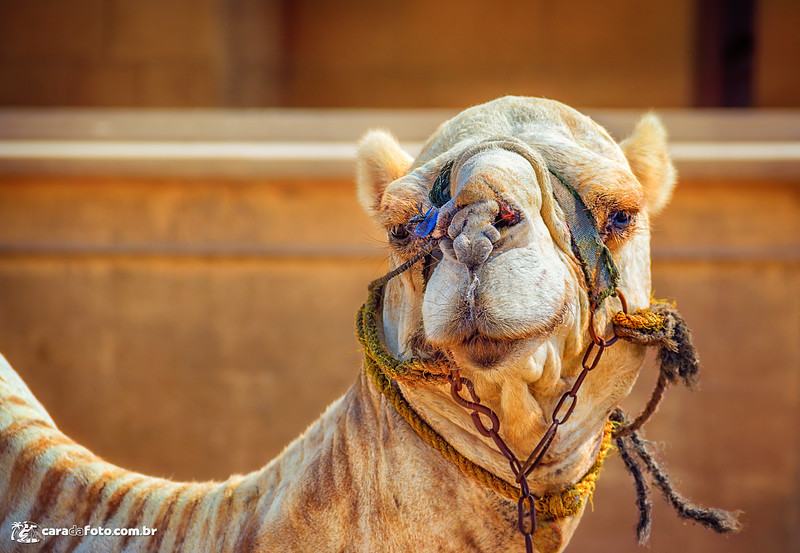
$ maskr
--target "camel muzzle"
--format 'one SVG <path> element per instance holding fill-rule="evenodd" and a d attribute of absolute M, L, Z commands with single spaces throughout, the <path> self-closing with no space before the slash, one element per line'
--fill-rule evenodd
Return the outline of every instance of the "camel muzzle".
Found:
<path fill-rule="evenodd" d="M 610 252 L 599 234 L 595 219 L 578 192 L 554 169 L 545 165 L 541 157 L 530 145 L 512 137 L 497 140 L 486 140 L 473 145 L 442 166 L 429 194 L 432 206 L 420 219 L 413 230 L 421 238 L 439 238 L 438 245 L 444 255 L 472 270 L 498 251 L 498 245 L 505 249 L 514 245 L 514 240 L 504 239 L 501 231 L 523 223 L 522 211 L 503 196 L 499 188 L 503 177 L 528 180 L 540 186 L 542 194 L 552 195 L 561 209 L 571 236 L 572 249 L 583 269 L 588 294 L 593 305 L 599 306 L 606 297 L 616 296 L 619 274 Z"/>

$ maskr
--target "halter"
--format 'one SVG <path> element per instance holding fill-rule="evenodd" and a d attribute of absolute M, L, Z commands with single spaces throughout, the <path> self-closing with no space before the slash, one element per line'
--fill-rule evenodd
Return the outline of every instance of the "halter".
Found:
<path fill-rule="evenodd" d="M 369 298 L 358 312 L 357 333 L 365 352 L 365 370 L 393 406 L 422 439 L 459 467 L 462 472 L 518 503 L 518 528 L 524 537 L 528 553 L 532 553 L 535 540 L 539 551 L 556 550 L 561 546 L 560 532 L 551 525 L 537 529 L 537 515 L 547 522 L 580 513 L 586 498 L 591 496 L 604 458 L 611 450 L 612 437 L 636 483 L 640 511 L 639 538 L 643 543 L 649 534 L 650 517 L 648 493 L 643 481 L 641 467 L 629 452 L 633 449 L 679 513 L 719 532 L 738 531 L 738 523 L 731 513 L 714 509 L 697 509 L 675 492 L 646 449 L 637 431 L 654 412 L 668 385 L 680 377 L 689 386 L 696 378 L 699 363 L 687 328 L 675 309 L 659 303 L 628 316 L 625 298 L 618 287 L 619 274 L 610 252 L 598 232 L 595 219 L 578 192 L 554 168 L 547 168 L 558 184 L 552 186 L 553 196 L 563 212 L 571 236 L 572 250 L 582 267 L 590 304 L 589 331 L 591 341 L 583 359 L 583 369 L 570 390 L 563 395 L 553 412 L 551 425 L 525 462 L 519 462 L 498 433 L 500 422 L 495 412 L 481 404 L 472 384 L 442 354 L 429 360 L 414 359 L 399 361 L 387 352 L 381 341 L 378 322 L 385 283 L 432 254 L 438 246 L 438 239 L 429 237 L 437 225 L 440 213 L 452 209 L 464 183 L 451 195 L 451 173 L 455 164 L 486 148 L 501 147 L 522 155 L 533 165 L 538 159 L 528 145 L 518 139 L 499 139 L 479 143 L 443 165 L 429 193 L 431 206 L 425 214 L 411 219 L 415 234 L 424 241 L 422 248 L 409 260 L 369 285 Z M 632 422 L 617 408 L 606 423 L 599 455 L 589 472 L 578 482 L 558 492 L 535 499 L 525 479 L 541 461 L 554 439 L 559 426 L 567 420 L 575 408 L 578 390 L 590 372 L 598 365 L 604 349 L 615 343 L 618 338 L 645 345 L 658 347 L 661 376 L 646 409 Z M 401 393 L 395 381 L 449 383 L 454 401 L 469 410 L 478 433 L 492 440 L 509 462 L 519 487 L 514 486 L 467 459 L 434 430 L 411 406 Z M 593 318 L 595 310 L 610 296 L 619 296 L 624 308 L 613 317 L 614 336 L 607 340 L 596 336 Z M 462 396 L 464 387 L 469 391 L 472 401 Z M 480 416 L 487 417 L 491 425 L 487 428 Z"/>

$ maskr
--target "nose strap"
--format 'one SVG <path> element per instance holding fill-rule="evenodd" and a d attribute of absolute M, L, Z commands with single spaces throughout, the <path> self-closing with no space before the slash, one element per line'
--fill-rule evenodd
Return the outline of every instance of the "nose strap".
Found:
<path fill-rule="evenodd" d="M 578 192 L 561 176 L 552 168 L 548 168 L 550 173 L 554 176 L 557 183 L 553 183 L 553 193 L 566 218 L 566 222 L 571 234 L 572 244 L 574 253 L 581 263 L 589 292 L 590 301 L 595 305 L 599 306 L 605 298 L 616 294 L 619 278 L 619 274 L 610 252 L 600 237 L 593 214 L 586 206 Z"/>
<path fill-rule="evenodd" d="M 573 252 L 581 263 L 591 303 L 599 306 L 605 298 L 616 294 L 619 278 L 619 272 L 607 247 L 599 235 L 594 217 L 576 190 L 559 174 L 553 168 L 547 168 L 556 181 L 552 183 L 553 195 L 563 212 L 571 235 Z M 413 231 L 420 237 L 427 238 L 436 227 L 440 212 L 452 209 L 456 198 L 467 180 L 463 178 L 451 196 L 451 173 L 456 160 L 451 160 L 443 165 L 429 194 L 432 206 Z M 492 250 L 492 242 L 485 235 L 457 237 L 461 242 L 453 245 L 458 260 L 468 265 L 476 265 L 487 259 Z M 530 146 L 519 139 L 488 140 L 474 145 L 458 157 L 461 161 L 483 149 L 494 147 L 503 147 L 524 156 L 532 164 L 536 163 Z"/>

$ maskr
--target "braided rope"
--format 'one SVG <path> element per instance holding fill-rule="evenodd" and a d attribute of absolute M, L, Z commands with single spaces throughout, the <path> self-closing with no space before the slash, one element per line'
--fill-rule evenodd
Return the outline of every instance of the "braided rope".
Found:
<path fill-rule="evenodd" d="M 563 489 L 535 499 L 537 518 L 544 521 L 552 521 L 580 514 L 587 500 L 591 501 L 604 460 L 615 449 L 619 449 L 624 464 L 633 477 L 636 487 L 640 519 L 637 531 L 640 543 L 646 543 L 650 533 L 651 507 L 648 487 L 644 479 L 645 469 L 679 515 L 722 533 L 739 531 L 740 526 L 735 515 L 724 510 L 699 508 L 674 490 L 668 477 L 647 450 L 637 431 L 654 414 L 669 384 L 679 381 L 690 387 L 696 380 L 699 368 L 697 354 L 691 342 L 691 333 L 674 305 L 654 300 L 649 307 L 630 314 L 618 313 L 612 319 L 616 335 L 633 343 L 658 348 L 659 378 L 650 400 L 640 415 L 632 423 L 619 409 L 612 413 L 605 425 L 600 451 L 592 467 L 579 481 Z M 412 383 L 445 383 L 449 362 L 443 357 L 430 360 L 412 359 L 403 362 L 395 358 L 385 349 L 381 341 L 378 323 L 384 287 L 389 278 L 383 278 L 370 283 L 368 299 L 357 314 L 357 335 L 365 354 L 365 371 L 394 408 L 412 428 L 420 438 L 459 468 L 461 472 L 511 500 L 517 500 L 520 494 L 519 489 L 463 456 L 419 415 L 401 393 L 396 381 Z M 416 257 L 404 265 L 408 268 L 422 256 Z"/>
<path fill-rule="evenodd" d="M 665 317 L 648 308 L 645 309 L 640 309 L 630 314 L 620 311 L 616 313 L 612 319 L 613 324 L 617 327 L 622 327 L 643 332 L 651 333 L 663 330 L 665 325 Z"/>
<path fill-rule="evenodd" d="M 612 413 L 612 418 L 621 424 L 614 435 L 619 452 L 627 470 L 634 478 L 639 516 L 637 531 L 640 544 L 645 544 L 649 538 L 651 523 L 651 507 L 650 492 L 644 477 L 646 472 L 680 517 L 691 520 L 720 533 L 736 532 L 741 528 L 735 514 L 719 509 L 698 507 L 674 490 L 669 477 L 647 449 L 647 442 L 637 433 L 656 411 L 670 383 L 681 382 L 689 388 L 696 382 L 700 365 L 687 325 L 678 312 L 676 306 L 665 301 L 653 300 L 648 309 L 641 309 L 630 315 L 618 313 L 612 319 L 616 335 L 633 343 L 658 347 L 659 377 L 649 400 L 640 414 L 631 422 L 620 409 Z"/>

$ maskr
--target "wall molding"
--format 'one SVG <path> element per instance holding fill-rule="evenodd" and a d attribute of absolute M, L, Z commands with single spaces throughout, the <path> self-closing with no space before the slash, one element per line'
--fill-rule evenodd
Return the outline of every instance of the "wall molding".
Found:
<path fill-rule="evenodd" d="M 418 153 L 425 139 L 439 124 L 457 112 L 449 110 L 307 110 L 277 109 L 253 110 L 154 110 L 44 109 L 0 109 L 0 175 L 22 175 L 274 178 L 351 178 L 357 139 L 370 128 L 389 128 L 411 154 Z M 683 178 L 800 178 L 800 110 L 667 109 L 659 111 L 670 133 L 672 154 Z M 641 110 L 589 110 L 585 111 L 604 126 L 618 139 L 630 133 Z"/>

